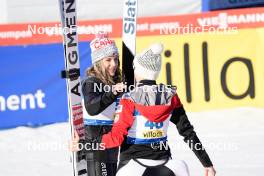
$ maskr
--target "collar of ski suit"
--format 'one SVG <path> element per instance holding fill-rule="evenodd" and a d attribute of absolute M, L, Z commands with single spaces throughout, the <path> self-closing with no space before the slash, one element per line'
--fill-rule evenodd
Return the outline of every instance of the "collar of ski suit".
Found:
<path fill-rule="evenodd" d="M 151 121 L 156 122 L 161 122 L 168 118 L 168 117 L 172 112 L 175 108 L 182 106 L 182 105 L 177 95 L 174 95 L 171 100 L 171 103 L 167 105 L 158 105 L 146 106 L 135 103 L 135 102 L 133 103 L 135 108 L 136 109 L 145 117 Z"/>
<path fill-rule="evenodd" d="M 156 81 L 154 80 L 150 80 L 144 79 L 146 80 L 140 80 L 137 84 L 139 85 L 137 86 L 150 85 L 156 85 Z"/>

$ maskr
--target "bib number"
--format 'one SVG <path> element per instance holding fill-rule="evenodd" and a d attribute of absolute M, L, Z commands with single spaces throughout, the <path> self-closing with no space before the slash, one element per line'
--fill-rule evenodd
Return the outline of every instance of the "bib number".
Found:
<path fill-rule="evenodd" d="M 146 121 L 145 126 L 146 127 L 150 127 L 148 128 L 153 129 L 155 127 L 157 129 L 159 129 L 163 127 L 163 122 L 155 123 L 157 122 Z"/>

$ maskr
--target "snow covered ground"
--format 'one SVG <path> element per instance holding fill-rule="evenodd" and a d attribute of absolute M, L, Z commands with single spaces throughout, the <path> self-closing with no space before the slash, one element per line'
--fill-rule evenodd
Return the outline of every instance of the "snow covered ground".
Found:
<path fill-rule="evenodd" d="M 264 109 L 250 108 L 237 108 L 235 109 L 221 110 L 204 112 L 188 113 L 190 120 L 194 126 L 199 137 L 205 146 L 215 166 L 218 176 L 263 176 L 264 156 L 263 148 L 264 142 Z M 69 132 L 67 123 L 60 123 L 36 128 L 20 127 L 13 129 L 0 131 L 0 176 L 56 176 L 60 175 L 67 176 L 72 176 L 70 158 L 70 154 L 67 149 Z M 172 124 L 169 130 L 169 138 L 174 158 L 183 159 L 188 163 L 191 176 L 204 176 L 204 171 L 202 166 L 187 146 L 179 135 L 175 127 Z"/>

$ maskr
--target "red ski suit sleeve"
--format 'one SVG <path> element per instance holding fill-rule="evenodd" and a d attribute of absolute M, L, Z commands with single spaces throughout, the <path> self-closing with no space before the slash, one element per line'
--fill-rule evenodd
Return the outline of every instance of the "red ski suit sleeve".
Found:
<path fill-rule="evenodd" d="M 128 133 L 128 129 L 132 126 L 134 119 L 133 114 L 134 110 L 134 106 L 133 102 L 127 99 L 121 99 L 119 105 L 117 109 L 115 122 L 113 125 L 112 130 L 108 133 L 102 136 L 102 143 L 104 143 L 106 148 L 111 148 L 116 147 L 121 145 L 124 139 L 124 135 L 125 137 Z"/>

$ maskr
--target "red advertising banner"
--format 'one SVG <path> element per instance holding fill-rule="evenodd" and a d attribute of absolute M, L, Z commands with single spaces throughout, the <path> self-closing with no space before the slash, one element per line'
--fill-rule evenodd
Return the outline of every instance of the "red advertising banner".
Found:
<path fill-rule="evenodd" d="M 202 32 L 213 32 L 216 30 L 231 32 L 238 29 L 247 28 L 255 28 L 264 26 L 264 8 L 248 8 L 246 9 L 230 10 L 210 12 L 195 14 L 176 16 L 147 17 L 138 19 L 137 32 L 137 36 L 161 35 L 182 34 Z M 60 23 L 56 22 L 52 23 L 40 23 L 16 24 L 0 25 L 0 46 L 15 45 L 41 44 L 54 43 L 59 43 L 62 41 L 61 34 L 63 32 L 67 32 L 68 29 L 62 29 Z M 121 37 L 122 21 L 121 19 L 113 19 L 111 20 L 78 21 L 78 25 L 79 41 L 86 41 L 91 39 L 94 33 L 101 31 L 109 32 L 110 37 Z"/>

